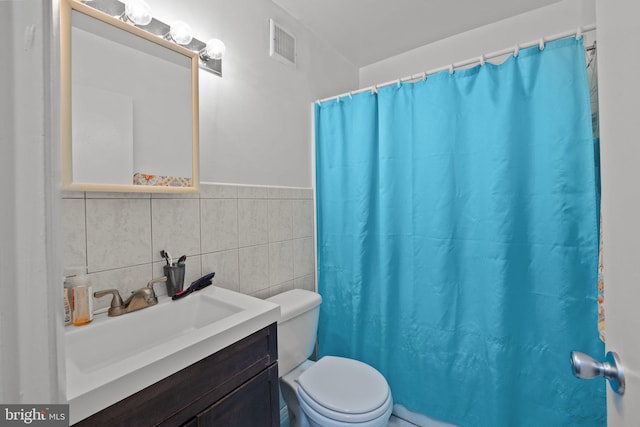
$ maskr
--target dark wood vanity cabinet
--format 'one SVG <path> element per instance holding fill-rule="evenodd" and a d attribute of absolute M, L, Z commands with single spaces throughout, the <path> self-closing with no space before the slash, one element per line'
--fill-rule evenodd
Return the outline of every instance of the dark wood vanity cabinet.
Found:
<path fill-rule="evenodd" d="M 196 426 L 200 427 L 209 426 L 280 426 L 277 392 L 278 371 L 275 365 L 259 374 L 222 399 L 200 413 L 185 426 Z M 275 385 L 276 393 L 274 402 L 272 389 Z"/>
<path fill-rule="evenodd" d="M 280 426 L 279 409 L 277 351 L 277 328 L 274 322 L 269 326 L 190 366 L 79 422 L 76 426 L 171 426 L 272 427 Z"/>

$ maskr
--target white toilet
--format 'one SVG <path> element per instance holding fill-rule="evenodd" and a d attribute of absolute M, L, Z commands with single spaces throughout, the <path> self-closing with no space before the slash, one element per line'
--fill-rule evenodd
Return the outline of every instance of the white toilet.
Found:
<path fill-rule="evenodd" d="M 393 403 L 390 389 L 384 377 L 374 368 L 364 363 L 354 360 L 340 357 L 326 356 L 315 363 L 307 359 L 312 355 L 315 346 L 321 297 L 316 293 L 299 289 L 294 289 L 269 298 L 270 301 L 280 305 L 281 315 L 278 325 L 278 363 L 281 389 L 289 410 L 291 427 L 385 427 L 391 415 Z"/>

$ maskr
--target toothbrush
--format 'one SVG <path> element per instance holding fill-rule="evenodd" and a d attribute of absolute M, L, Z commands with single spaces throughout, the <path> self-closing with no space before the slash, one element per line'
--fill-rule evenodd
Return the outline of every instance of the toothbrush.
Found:
<path fill-rule="evenodd" d="M 165 259 L 167 265 L 171 265 L 169 261 L 169 257 L 168 257 L 166 252 L 164 251 L 166 250 L 161 250 L 160 253 L 161 257 Z"/>
<path fill-rule="evenodd" d="M 169 265 L 171 266 L 175 265 L 173 263 L 173 258 L 172 258 L 170 253 L 167 251 L 165 251 L 165 253 L 168 259 Z"/>

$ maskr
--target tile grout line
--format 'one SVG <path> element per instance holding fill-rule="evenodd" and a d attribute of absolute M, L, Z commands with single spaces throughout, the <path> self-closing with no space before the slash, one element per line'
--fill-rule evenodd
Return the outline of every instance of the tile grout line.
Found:
<path fill-rule="evenodd" d="M 200 240 L 199 244 L 199 248 L 200 268 L 199 276 L 203 275 L 203 248 L 202 225 L 202 195 L 200 191 L 198 193 L 198 227 Z"/>
<path fill-rule="evenodd" d="M 151 195 L 150 193 L 149 198 L 149 212 L 150 230 L 150 234 L 149 238 L 150 246 L 150 280 L 153 280 L 153 258 L 154 260 L 153 253 L 154 242 L 153 237 L 153 205 Z"/>
<path fill-rule="evenodd" d="M 84 273 L 88 275 L 89 273 L 89 261 L 88 238 L 88 232 L 87 203 L 86 192 L 83 192 L 84 198 L 83 196 L 84 210 L 84 217 L 85 239 L 85 260 Z"/>

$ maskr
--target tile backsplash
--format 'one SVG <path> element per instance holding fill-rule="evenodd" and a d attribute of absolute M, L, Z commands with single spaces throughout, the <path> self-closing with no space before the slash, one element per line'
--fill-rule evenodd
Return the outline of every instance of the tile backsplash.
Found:
<path fill-rule="evenodd" d="M 118 289 L 124 298 L 133 290 L 143 287 L 153 278 L 162 276 L 164 262 L 159 253 L 164 248 L 175 258 L 187 254 L 185 286 L 205 274 L 215 271 L 214 285 L 263 298 L 294 288 L 315 289 L 314 229 L 313 191 L 307 188 L 265 187 L 202 183 L 198 194 L 100 193 L 96 192 L 62 193 L 62 220 L 64 244 L 65 276 L 87 274 L 94 291 L 113 288 Z M 108 307 L 111 298 L 94 299 L 95 308 Z M 154 286 L 158 295 L 166 294 L 165 285 Z"/>

